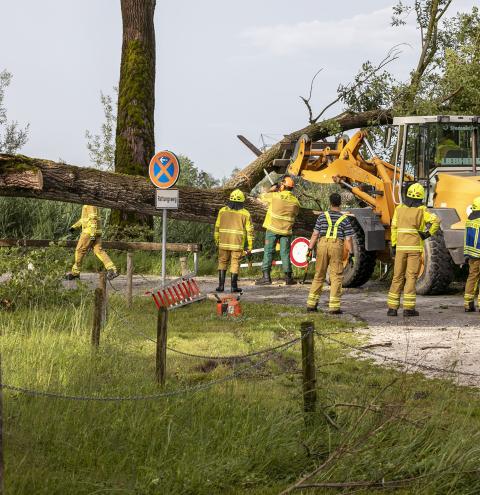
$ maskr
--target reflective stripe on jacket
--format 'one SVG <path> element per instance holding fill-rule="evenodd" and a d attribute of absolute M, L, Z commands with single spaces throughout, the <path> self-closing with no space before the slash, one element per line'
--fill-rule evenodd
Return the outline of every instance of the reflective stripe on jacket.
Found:
<path fill-rule="evenodd" d="M 219 211 L 215 225 L 215 229 L 214 238 L 220 249 L 232 251 L 244 250 L 245 238 L 248 242 L 248 249 L 251 250 L 253 246 L 254 233 L 249 212 L 246 209 L 234 210 L 226 206 Z"/>
<path fill-rule="evenodd" d="M 276 234 L 283 235 L 290 235 L 292 232 L 293 225 L 300 209 L 300 204 L 297 198 L 289 191 L 283 191 L 279 192 L 273 192 L 264 194 L 260 196 L 260 200 L 268 204 L 268 208 L 263 225 L 264 228 Z"/>
<path fill-rule="evenodd" d="M 339 217 L 335 224 L 332 223 L 332 220 L 328 211 L 325 211 L 324 213 L 326 220 L 328 224 L 328 228 L 326 234 L 325 233 L 325 238 L 330 239 L 337 239 L 338 235 L 338 229 L 340 225 L 347 217 L 345 214 Z M 332 229 L 333 227 L 333 231 L 332 233 Z"/>
<path fill-rule="evenodd" d="M 99 209 L 95 206 L 88 205 L 84 205 L 82 208 L 81 218 L 71 227 L 77 229 L 82 227 L 82 233 L 85 233 L 92 237 L 94 236 L 98 236 L 102 234 L 101 223 L 101 219 Z"/>
<path fill-rule="evenodd" d="M 466 224 L 464 240 L 464 255 L 473 258 L 480 258 L 480 218 L 471 220 L 467 220 Z"/>
<path fill-rule="evenodd" d="M 396 247 L 397 251 L 416 252 L 423 252 L 424 246 L 424 242 L 420 237 L 419 232 L 425 232 L 426 224 L 430 224 L 429 233 L 433 236 L 438 230 L 440 225 L 438 217 L 434 214 L 429 212 L 424 205 L 417 207 L 411 207 L 401 204 L 395 210 L 392 221 L 391 228 L 391 238 L 392 246 Z"/>

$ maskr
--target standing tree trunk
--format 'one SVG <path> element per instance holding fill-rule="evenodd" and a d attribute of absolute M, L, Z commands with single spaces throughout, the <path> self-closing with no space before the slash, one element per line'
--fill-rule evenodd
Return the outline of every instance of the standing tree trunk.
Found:
<path fill-rule="evenodd" d="M 123 38 L 118 101 L 116 139 L 115 164 L 115 171 L 122 174 L 147 176 L 149 162 L 155 151 L 154 136 L 155 76 L 155 44 L 154 15 L 156 0 L 121 0 L 121 4 L 123 24 Z M 134 223 L 140 223 L 145 225 L 152 226 L 152 218 L 119 211 L 112 211 L 111 223 L 121 230 Z"/>

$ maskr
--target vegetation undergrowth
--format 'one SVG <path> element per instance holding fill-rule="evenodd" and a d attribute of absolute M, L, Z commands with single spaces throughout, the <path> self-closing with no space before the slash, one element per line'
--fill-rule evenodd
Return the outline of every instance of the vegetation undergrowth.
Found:
<path fill-rule="evenodd" d="M 340 346 L 316 335 L 317 409 L 307 429 L 302 411 L 300 344 L 273 354 L 266 363 L 264 355 L 236 360 L 195 359 L 168 351 L 168 379 L 164 390 L 154 382 L 155 345 L 156 310 L 150 298 L 137 297 L 129 311 L 121 295 L 111 295 L 108 322 L 101 336 L 100 349 L 93 351 L 90 344 L 92 296 L 84 294 L 74 303 L 1 312 L 3 381 L 7 384 L 80 396 L 139 396 L 199 386 L 244 370 L 238 378 L 200 391 L 157 400 L 112 402 L 69 401 L 4 391 L 4 444 L 7 493 L 64 494 L 120 493 L 131 494 L 277 494 L 303 475 L 326 463 L 310 483 L 415 479 L 400 484 L 397 493 L 434 494 L 472 494 L 478 492 L 479 426 L 480 409 L 477 390 L 458 387 L 447 381 L 427 379 L 418 374 L 407 374 L 355 359 Z M 243 304 L 244 315 L 236 320 L 215 317 L 215 302 L 205 301 L 169 313 L 169 347 L 201 355 L 236 355 L 271 347 L 298 337 L 300 322 L 311 319 L 320 333 L 334 333 L 336 339 L 352 344 L 360 342 L 350 323 L 319 315 L 305 315 L 300 308 L 270 304 Z M 349 489 L 318 488 L 314 493 L 349 493 Z M 354 493 L 371 493 L 369 487 Z"/>

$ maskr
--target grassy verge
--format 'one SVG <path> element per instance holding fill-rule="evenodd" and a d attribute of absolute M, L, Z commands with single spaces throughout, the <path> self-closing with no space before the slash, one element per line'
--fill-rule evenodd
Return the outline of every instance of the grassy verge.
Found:
<path fill-rule="evenodd" d="M 399 485 L 398 494 L 478 494 L 480 447 L 480 410 L 477 392 L 442 381 L 404 374 L 349 357 L 342 347 L 316 337 L 318 408 L 310 427 L 306 428 L 302 412 L 299 343 L 258 366 L 258 357 L 238 361 L 194 359 L 169 352 L 167 391 L 195 387 L 246 369 L 240 378 L 201 391 L 157 400 L 108 403 L 69 401 L 4 392 L 4 424 L 6 468 L 6 494 L 275 494 L 295 482 L 301 475 L 323 466 L 310 482 L 382 481 L 416 478 Z M 93 353 L 90 347 L 90 298 L 67 307 L 35 308 L 0 315 L 4 383 L 83 396 L 129 396 L 161 393 L 154 381 L 154 345 L 144 336 L 155 337 L 155 312 L 151 299 L 137 298 L 129 312 L 118 295 L 111 299 L 110 320 L 102 335 L 100 349 Z M 279 344 L 298 336 L 300 323 L 307 318 L 298 307 L 244 304 L 244 316 L 238 320 L 216 318 L 212 302 L 204 302 L 169 313 L 169 346 L 183 351 L 209 355 L 241 354 Z M 349 324 L 316 314 L 313 318 L 318 331 L 335 333 L 335 337 L 351 344 L 358 341 Z M 320 488 L 302 493 L 372 493 L 371 489 L 345 488 Z"/>

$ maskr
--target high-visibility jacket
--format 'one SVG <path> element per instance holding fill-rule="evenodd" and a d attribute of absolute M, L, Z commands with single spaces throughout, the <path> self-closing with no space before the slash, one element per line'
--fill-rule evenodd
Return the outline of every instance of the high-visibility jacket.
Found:
<path fill-rule="evenodd" d="M 220 249 L 231 251 L 244 250 L 245 240 L 247 240 L 249 251 L 253 248 L 254 231 L 251 221 L 250 213 L 244 208 L 239 210 L 235 210 L 225 206 L 219 211 L 215 225 L 214 239 Z"/>
<path fill-rule="evenodd" d="M 348 216 L 344 214 L 339 217 L 335 223 L 334 225 L 331 218 L 331 217 L 328 211 L 324 211 L 324 215 L 328 224 L 328 227 L 326 233 L 324 237 L 328 239 L 337 239 L 338 235 L 338 229 L 341 224 L 344 220 L 348 218 Z"/>
<path fill-rule="evenodd" d="M 99 209 L 95 206 L 88 205 L 84 205 L 82 208 L 81 218 L 71 227 L 77 229 L 82 227 L 82 233 L 86 233 L 92 237 L 94 236 L 98 236 L 102 234 L 101 223 L 101 219 Z"/>
<path fill-rule="evenodd" d="M 471 258 L 480 258 L 480 217 L 475 219 L 467 219 L 466 224 L 464 242 L 464 255 Z"/>
<path fill-rule="evenodd" d="M 268 208 L 263 225 L 264 228 L 276 234 L 283 235 L 290 235 L 292 232 L 293 225 L 300 209 L 300 204 L 297 198 L 289 191 L 283 191 L 279 192 L 274 192 L 266 193 L 260 196 L 260 200 L 268 204 Z"/>
<path fill-rule="evenodd" d="M 432 236 L 438 231 L 440 224 L 438 217 L 434 214 L 430 213 L 424 205 L 417 207 L 411 207 L 401 204 L 395 210 L 392 221 L 391 228 L 391 241 L 392 245 L 397 251 L 412 252 L 423 252 L 424 246 L 424 242 L 420 237 L 419 232 L 425 232 L 426 224 L 430 224 L 429 232 Z"/>

